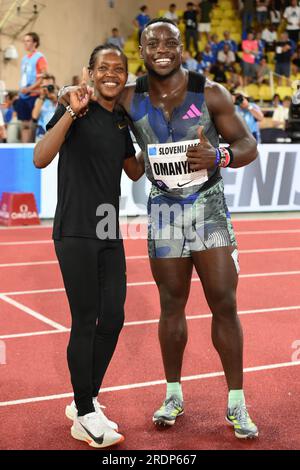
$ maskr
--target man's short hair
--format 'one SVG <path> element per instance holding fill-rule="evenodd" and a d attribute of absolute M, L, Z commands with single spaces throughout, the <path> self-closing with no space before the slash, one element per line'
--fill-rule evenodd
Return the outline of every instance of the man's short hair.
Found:
<path fill-rule="evenodd" d="M 167 18 L 163 17 L 159 17 L 151 20 L 147 23 L 144 29 L 140 39 L 140 43 L 141 45 L 141 41 L 143 34 L 148 27 L 154 24 L 158 23 L 162 23 L 169 24 L 176 27 L 178 30 L 178 28 L 177 24 L 173 21 Z"/>
<path fill-rule="evenodd" d="M 11 100 L 17 96 L 18 96 L 19 92 L 18 94 L 18 91 L 11 90 L 7 92 L 7 97 L 10 101 Z"/>
<path fill-rule="evenodd" d="M 33 41 L 36 45 L 37 49 L 40 45 L 40 38 L 38 34 L 34 32 L 30 32 L 26 34 L 25 35 L 25 36 L 29 36 L 31 37 Z"/>
<path fill-rule="evenodd" d="M 145 29 L 150 26 L 157 23 L 165 23 L 170 24 L 178 28 L 177 24 L 173 21 L 167 18 L 163 17 L 159 17 L 151 20 L 146 24 Z"/>

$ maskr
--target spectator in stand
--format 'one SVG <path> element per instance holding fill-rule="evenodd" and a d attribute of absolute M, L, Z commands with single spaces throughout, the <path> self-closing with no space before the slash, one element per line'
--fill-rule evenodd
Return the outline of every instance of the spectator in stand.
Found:
<path fill-rule="evenodd" d="M 76 75 L 72 77 L 72 86 L 76 86 L 80 85 L 81 80 L 79 76 L 77 75 Z"/>
<path fill-rule="evenodd" d="M 210 60 L 204 60 L 203 56 L 204 54 L 204 52 L 198 52 L 198 53 L 195 58 L 196 58 L 198 65 L 197 73 L 198 72 L 202 74 L 207 75 L 211 72 L 210 71 L 212 64 Z"/>
<path fill-rule="evenodd" d="M 258 44 L 258 52 L 255 58 L 256 67 L 257 66 L 258 66 L 265 53 L 265 42 L 262 38 L 262 33 L 261 31 L 257 31 L 255 35 L 255 38 Z"/>
<path fill-rule="evenodd" d="M 110 44 L 114 45 L 118 47 L 122 50 L 123 50 L 125 41 L 124 42 L 124 38 L 121 36 L 119 31 L 118 28 L 114 27 L 112 30 L 112 36 L 107 39 L 107 43 Z"/>
<path fill-rule="evenodd" d="M 287 24 L 286 29 L 288 33 L 290 39 L 292 39 L 297 45 L 298 39 L 299 41 L 300 21 L 300 8 L 298 4 L 297 0 L 291 0 L 290 6 L 287 7 L 284 12 L 283 17 L 287 20 Z"/>
<path fill-rule="evenodd" d="M 10 91 L 6 94 L 3 110 L 2 108 L 3 113 L 6 130 L 6 143 L 20 143 L 21 124 L 17 117 L 16 106 L 18 99 L 18 91 Z"/>
<path fill-rule="evenodd" d="M 4 121 L 6 125 L 10 123 L 14 117 L 18 117 L 16 115 L 16 111 L 14 105 L 14 104 L 18 99 L 18 92 L 16 91 L 9 91 L 5 97 L 5 100 L 4 105 L 2 111 L 4 119 Z"/>
<path fill-rule="evenodd" d="M 272 101 L 271 103 L 272 107 L 276 109 L 277 107 L 281 105 L 281 102 L 279 94 L 274 94 L 273 99 L 272 97 Z"/>
<path fill-rule="evenodd" d="M 280 24 L 281 20 L 281 16 L 282 4 L 280 0 L 278 1 L 271 0 L 268 7 L 268 12 L 270 20 L 271 25 L 274 25 L 276 29 L 277 29 Z"/>
<path fill-rule="evenodd" d="M 199 17 L 200 21 L 198 25 L 199 40 L 201 40 L 201 34 L 205 32 L 207 40 L 209 40 L 211 28 L 211 14 L 213 7 L 213 3 L 209 0 L 202 0 L 199 4 Z"/>
<path fill-rule="evenodd" d="M 297 75 L 300 71 L 300 45 L 298 45 L 296 49 L 296 51 L 292 56 L 292 73 L 293 75 Z"/>
<path fill-rule="evenodd" d="M 211 49 L 211 51 L 215 59 L 215 61 L 217 60 L 217 56 L 219 48 L 218 36 L 217 34 L 213 34 L 210 41 L 207 43 L 210 45 Z"/>
<path fill-rule="evenodd" d="M 133 23 L 138 29 L 138 39 L 140 45 L 140 41 L 141 35 L 146 25 L 150 20 L 150 16 L 148 14 L 148 7 L 145 5 L 144 5 L 140 8 L 140 12 L 138 16 L 134 19 Z"/>
<path fill-rule="evenodd" d="M 242 56 L 243 64 L 244 86 L 247 86 L 249 82 L 256 78 L 256 68 L 255 59 L 258 53 L 258 42 L 254 38 L 253 32 L 248 32 L 247 39 L 242 41 L 242 48 L 243 54 Z"/>
<path fill-rule="evenodd" d="M 194 3 L 190 2 L 189 1 L 186 5 L 187 9 L 184 13 L 183 17 L 185 25 L 185 33 L 186 49 L 190 51 L 190 45 L 192 39 L 193 43 L 196 54 L 198 53 L 198 43 L 197 20 L 197 12 L 196 12 Z"/>
<path fill-rule="evenodd" d="M 274 24 L 265 27 L 262 33 L 261 39 L 265 41 L 265 48 L 266 52 L 275 51 L 275 43 L 277 40 L 277 33 L 276 28 Z"/>
<path fill-rule="evenodd" d="M 289 96 L 285 96 L 283 100 L 282 105 L 279 105 L 274 111 L 272 118 L 273 127 L 278 129 L 282 129 L 285 130 L 286 122 L 288 120 L 289 114 L 289 110 L 291 103 L 291 99 Z"/>
<path fill-rule="evenodd" d="M 210 68 L 212 64 L 216 63 L 216 59 L 211 49 L 211 47 L 209 43 L 208 42 L 205 46 L 204 50 L 202 53 L 202 59 L 206 66 L 205 68 L 209 67 Z"/>
<path fill-rule="evenodd" d="M 182 57 L 183 62 L 182 64 L 184 68 L 190 71 L 198 71 L 199 65 L 196 59 L 192 58 L 190 52 L 187 50 L 183 52 Z"/>
<path fill-rule="evenodd" d="M 179 22 L 179 18 L 177 13 L 176 12 L 176 4 L 173 3 L 169 5 L 169 10 L 165 12 L 164 17 L 172 21 L 176 24 L 180 23 Z"/>
<path fill-rule="evenodd" d="M 243 4 L 242 14 L 242 18 L 243 38 L 247 37 L 247 32 L 251 26 L 254 19 L 255 11 L 256 0 L 242 0 Z"/>
<path fill-rule="evenodd" d="M 227 74 L 228 75 L 227 82 L 229 88 L 231 91 L 232 92 L 238 88 L 241 88 L 243 85 L 243 81 L 240 73 L 237 72 L 235 68 L 232 68 L 234 69 Z"/>
<path fill-rule="evenodd" d="M 288 6 L 290 0 L 271 0 L 274 5 L 274 9 L 277 10 L 279 10 L 282 14 L 283 12 L 287 5 Z"/>
<path fill-rule="evenodd" d="M 257 68 L 257 83 L 260 84 L 268 84 L 269 86 L 270 80 L 270 72 L 271 72 L 270 68 L 267 63 L 267 59 L 265 56 L 261 58 Z"/>
<path fill-rule="evenodd" d="M 230 50 L 234 52 L 235 54 L 238 50 L 238 46 L 236 42 L 230 38 L 230 32 L 228 31 L 224 31 L 223 36 L 224 36 L 224 40 L 220 41 L 218 47 L 218 51 L 223 50 L 223 46 L 226 44 L 228 44 L 230 48 Z"/>
<path fill-rule="evenodd" d="M 215 83 L 219 83 L 226 84 L 227 82 L 227 78 L 225 73 L 224 66 L 222 63 L 216 63 L 211 67 L 210 72 L 213 76 L 213 81 L 217 82 Z"/>
<path fill-rule="evenodd" d="M 57 107 L 58 97 L 56 82 L 54 76 L 49 74 L 45 74 L 42 79 L 40 95 L 38 99 L 36 100 L 34 108 L 32 112 L 32 117 L 33 121 L 37 123 L 35 141 L 37 142 L 42 139 L 46 132 L 46 126 L 53 116 Z"/>
<path fill-rule="evenodd" d="M 40 90 L 40 86 L 42 79 L 42 75 L 47 72 L 47 62 L 44 55 L 37 50 L 40 44 L 40 38 L 36 33 L 30 32 L 24 36 L 24 40 L 23 41 L 26 53 L 21 62 L 21 79 L 20 84 L 19 99 L 17 103 L 17 107 L 18 119 L 22 122 L 21 129 L 21 142 L 26 143 L 34 141 L 32 122 L 31 118 L 32 112 L 35 102 L 39 95 Z"/>
<path fill-rule="evenodd" d="M 287 32 L 283 32 L 280 36 L 280 40 L 276 42 L 275 51 L 275 71 L 278 75 L 283 76 L 289 78 L 290 76 L 291 61 L 292 51 L 292 44 Z M 281 76 L 278 80 L 278 84 L 281 85 L 282 81 Z"/>
<path fill-rule="evenodd" d="M 257 22 L 258 24 L 263 25 L 267 22 L 268 14 L 268 6 L 269 0 L 256 0 L 256 12 Z"/>
<path fill-rule="evenodd" d="M 229 44 L 224 44 L 223 49 L 218 52 L 217 60 L 218 62 L 223 64 L 224 65 L 224 69 L 225 71 L 229 71 L 233 69 L 233 66 L 236 61 L 235 53 L 231 50 Z"/>
<path fill-rule="evenodd" d="M 249 98 L 242 93 L 235 93 L 232 95 L 234 104 L 235 104 L 236 110 L 241 116 L 245 122 L 250 131 L 257 141 L 260 142 L 260 132 L 259 123 L 264 119 L 264 115 L 258 105 L 254 103 L 250 103 Z"/>

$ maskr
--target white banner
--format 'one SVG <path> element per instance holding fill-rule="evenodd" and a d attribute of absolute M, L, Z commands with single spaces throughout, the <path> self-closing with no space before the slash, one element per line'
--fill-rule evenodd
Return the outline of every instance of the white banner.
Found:
<path fill-rule="evenodd" d="M 231 212 L 255 212 L 300 210 L 300 146 L 296 144 L 261 144 L 259 148 L 259 157 L 250 165 L 237 169 L 230 169 L 222 170 L 224 179 L 227 204 Z M 123 172 L 121 188 L 122 192 L 120 215 L 126 216 L 146 215 L 147 200 L 151 185 L 149 181 L 144 177 L 137 182 L 131 182 Z M 52 218 L 55 212 L 57 187 L 56 177 L 57 157 L 49 167 L 42 171 L 41 190 L 41 216 L 45 218 Z"/>
<path fill-rule="evenodd" d="M 300 210 L 300 146 L 297 144 L 263 144 L 259 146 L 259 156 L 254 162 L 247 166 L 237 169 L 226 169 L 223 174 L 225 186 L 225 191 L 227 203 L 231 212 L 255 212 Z"/>

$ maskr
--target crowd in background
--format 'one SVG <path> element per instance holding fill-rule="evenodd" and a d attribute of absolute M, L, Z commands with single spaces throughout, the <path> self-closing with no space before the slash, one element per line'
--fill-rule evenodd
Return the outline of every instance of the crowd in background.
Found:
<path fill-rule="evenodd" d="M 271 71 L 269 60 L 270 56 L 274 57 L 276 75 L 279 86 L 283 79 L 290 85 L 290 78 L 300 73 L 300 46 L 299 42 L 300 24 L 300 8 L 297 0 L 236 0 L 232 2 L 242 19 L 242 34 L 240 43 L 233 40 L 229 31 L 224 31 L 222 38 L 215 34 L 211 34 L 211 19 L 213 10 L 217 5 L 217 0 L 203 0 L 198 3 L 188 2 L 182 17 L 178 16 L 176 4 L 172 3 L 164 16 L 177 24 L 183 21 L 184 27 L 185 50 L 183 54 L 183 66 L 190 71 L 199 72 L 226 86 L 231 92 L 238 110 L 259 141 L 259 128 L 258 123 L 262 121 L 263 115 L 258 105 L 250 102 L 249 97 L 237 91 L 251 83 L 268 84 Z M 23 38 L 25 53 L 21 65 L 20 87 L 18 91 L 8 90 L 0 110 L 0 142 L 22 143 L 38 141 L 46 131 L 46 124 L 54 113 L 58 100 L 57 96 L 58 88 L 54 75 L 49 72 L 46 56 L 39 51 L 40 39 L 36 33 L 28 33 Z M 284 98 L 282 105 L 275 96 L 272 103 L 274 107 L 273 127 L 283 129 L 287 116 L 290 101 L 289 97 Z M 132 23 L 138 32 L 138 41 L 150 18 L 147 5 L 143 5 Z M 123 49 L 125 41 L 116 26 L 107 41 Z M 130 82 L 146 72 L 141 65 L 129 78 Z M 79 84 L 79 77 L 72 77 L 72 84 Z M 203 34 L 206 43 L 201 51 L 198 43 L 203 44 Z"/>

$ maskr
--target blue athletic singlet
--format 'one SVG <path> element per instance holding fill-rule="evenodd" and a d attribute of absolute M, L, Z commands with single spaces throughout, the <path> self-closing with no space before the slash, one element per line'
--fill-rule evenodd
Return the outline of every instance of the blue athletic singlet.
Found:
<path fill-rule="evenodd" d="M 45 56 L 40 52 L 36 52 L 30 56 L 27 55 L 23 57 L 21 64 L 21 76 L 20 87 L 23 88 L 33 85 L 37 80 L 36 66 L 39 59 Z M 30 94 L 20 94 L 21 99 L 26 99 L 30 98 Z"/>
<path fill-rule="evenodd" d="M 173 111 L 170 121 L 167 121 L 162 110 L 152 105 L 150 100 L 149 93 L 148 77 L 144 76 L 137 79 L 136 87 L 133 99 L 131 103 L 130 116 L 134 126 L 134 130 L 137 140 L 145 155 L 145 171 L 148 178 L 158 189 L 171 195 L 182 198 L 208 188 L 221 178 L 219 169 L 207 171 L 207 181 L 201 184 L 197 184 L 184 187 L 185 183 L 176 187 L 169 187 L 162 183 L 158 175 L 160 170 L 165 175 L 169 173 L 175 175 L 184 173 L 186 169 L 183 162 L 168 163 L 168 154 L 173 153 L 173 161 L 175 152 L 184 152 L 185 148 L 179 145 L 174 147 L 173 143 L 188 141 L 193 141 L 198 139 L 197 131 L 200 125 L 204 127 L 204 133 L 213 146 L 217 147 L 219 143 L 218 134 L 210 117 L 204 98 L 205 77 L 195 72 L 189 72 L 187 92 L 183 103 Z M 156 166 L 158 170 L 156 175 L 150 163 L 152 151 L 155 156 L 156 149 L 148 146 L 152 144 L 164 144 L 172 142 L 172 148 L 158 148 L 162 154 L 166 153 L 164 162 Z"/>

